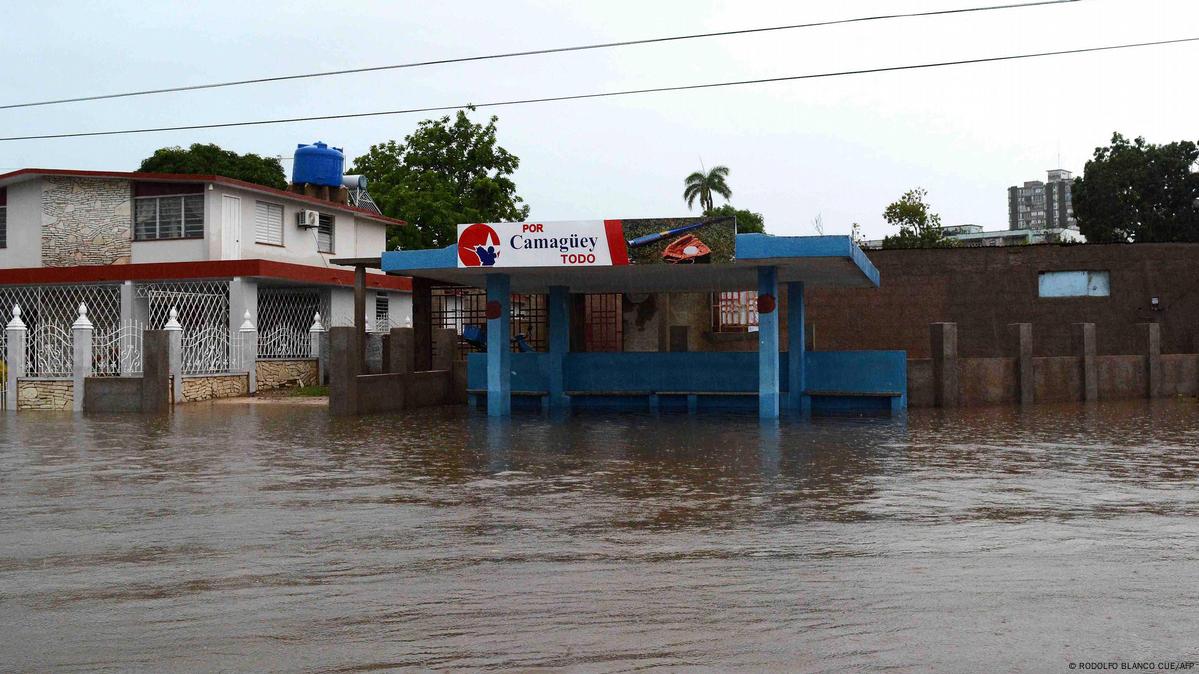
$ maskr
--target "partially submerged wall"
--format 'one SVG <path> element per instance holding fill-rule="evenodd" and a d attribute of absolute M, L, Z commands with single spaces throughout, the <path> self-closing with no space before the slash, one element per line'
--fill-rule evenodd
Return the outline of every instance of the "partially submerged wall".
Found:
<path fill-rule="evenodd" d="M 259 360 L 256 364 L 256 378 L 258 390 L 268 390 L 298 386 L 311 386 L 317 384 L 318 372 L 318 359 L 292 359 L 290 360 Z"/>

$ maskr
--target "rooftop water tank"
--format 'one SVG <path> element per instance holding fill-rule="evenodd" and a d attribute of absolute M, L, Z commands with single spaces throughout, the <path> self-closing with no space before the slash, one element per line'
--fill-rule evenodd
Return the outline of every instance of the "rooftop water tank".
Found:
<path fill-rule="evenodd" d="M 311 145 L 299 144 L 294 154 L 292 182 L 296 184 L 310 184 L 337 187 L 342 186 L 342 177 L 344 166 L 344 155 L 341 149 L 328 147 L 325 143 L 319 141 Z"/>

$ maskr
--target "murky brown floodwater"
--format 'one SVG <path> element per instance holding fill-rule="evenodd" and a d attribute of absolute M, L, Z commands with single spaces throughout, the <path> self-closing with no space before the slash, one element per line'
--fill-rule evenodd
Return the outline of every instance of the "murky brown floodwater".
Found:
<path fill-rule="evenodd" d="M 357 671 L 389 668 L 630 670 L 647 668 L 828 671 L 1067 671 L 1069 661 L 1199 661 L 1199 403 L 1189 401 L 911 414 L 907 424 L 884 420 L 765 425 L 746 417 L 579 416 L 564 424 L 527 416 L 502 425 L 458 409 L 335 422 L 320 407 L 201 405 L 182 408 L 171 419 L 11 415 L 0 418 L 0 663 L 4 670 L 218 670 Z"/>

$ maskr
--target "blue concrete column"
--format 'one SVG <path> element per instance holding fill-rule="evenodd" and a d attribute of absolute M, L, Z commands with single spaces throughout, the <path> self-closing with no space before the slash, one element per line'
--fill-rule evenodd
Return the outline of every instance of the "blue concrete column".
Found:
<path fill-rule="evenodd" d="M 758 342 L 759 356 L 759 418 L 771 419 L 779 417 L 780 362 L 779 345 L 779 324 L 777 306 L 778 285 L 777 280 L 777 269 L 772 266 L 758 267 L 758 290 L 759 324 Z"/>
<path fill-rule="evenodd" d="M 551 408 L 565 408 L 570 404 L 565 394 L 565 358 L 570 349 L 570 300 L 569 289 L 564 286 L 550 286 L 548 302 L 549 338 L 549 404 Z"/>
<path fill-rule="evenodd" d="M 805 414 L 810 411 L 810 400 L 804 393 L 806 386 L 806 356 L 804 282 L 788 282 L 787 286 L 788 300 L 788 314 L 787 318 L 788 334 L 788 379 L 789 383 L 787 405 L 789 409 Z"/>
<path fill-rule="evenodd" d="M 487 329 L 487 405 L 489 416 L 498 417 L 509 416 L 511 411 L 511 357 L 510 334 L 510 277 L 506 274 L 487 274 L 486 282 L 488 314 Z"/>

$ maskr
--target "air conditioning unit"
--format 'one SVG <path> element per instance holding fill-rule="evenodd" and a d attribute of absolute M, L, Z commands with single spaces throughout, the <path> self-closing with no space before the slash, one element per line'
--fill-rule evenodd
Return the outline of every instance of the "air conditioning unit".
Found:
<path fill-rule="evenodd" d="M 319 212 L 312 210 L 304 210 L 297 212 L 297 227 L 308 229 L 319 227 Z"/>

